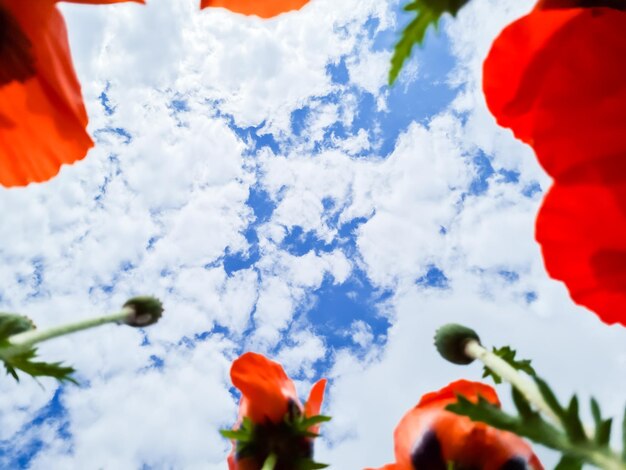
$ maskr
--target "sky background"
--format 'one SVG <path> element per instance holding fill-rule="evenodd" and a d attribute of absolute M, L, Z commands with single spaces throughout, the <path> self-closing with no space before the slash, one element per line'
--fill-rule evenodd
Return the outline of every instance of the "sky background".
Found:
<path fill-rule="evenodd" d="M 486 345 L 512 344 L 554 383 L 562 398 L 576 390 L 585 403 L 593 393 L 613 416 L 622 415 L 626 386 L 626 329 L 602 324 L 593 314 L 572 304 L 563 285 L 547 278 L 533 233 L 534 217 L 550 181 L 527 148 L 497 126 L 486 109 L 480 87 L 482 59 L 501 27 L 532 8 L 527 0 L 475 0 L 418 48 L 393 89 L 386 86 L 391 49 L 406 18 L 395 0 L 313 0 L 304 9 L 265 22 L 215 9 L 201 11 L 193 0 L 149 0 L 147 7 L 134 4 L 107 6 L 62 5 L 96 145 L 85 160 L 64 169 L 51 183 L 0 191 L 0 310 L 28 313 L 40 328 L 118 309 L 131 296 L 151 293 L 164 301 L 166 312 L 161 322 L 145 331 L 112 326 L 43 344 L 41 356 L 75 365 L 80 386 L 58 386 L 55 381 L 23 379 L 19 386 L 8 376 L 0 381 L 0 468 L 65 469 L 225 469 L 230 444 L 217 433 L 235 422 L 238 398 L 229 381 L 230 362 L 245 350 L 259 351 L 284 364 L 304 399 L 312 382 L 323 376 L 331 379 L 323 412 L 333 416 L 316 448 L 317 459 L 341 470 L 380 466 L 393 460 L 393 430 L 400 417 L 425 394 L 459 378 L 480 379 L 480 366 L 453 366 L 439 357 L 431 343 L 436 327 L 454 320 L 476 328 Z M 552 453 L 539 451 L 548 469 L 555 463 Z M 508 405 L 508 387 L 497 388 Z"/>

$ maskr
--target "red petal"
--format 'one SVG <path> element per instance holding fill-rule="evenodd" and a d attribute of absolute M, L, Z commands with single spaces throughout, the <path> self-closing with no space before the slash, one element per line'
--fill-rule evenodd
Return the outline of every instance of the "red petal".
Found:
<path fill-rule="evenodd" d="M 478 397 L 481 396 L 493 404 L 500 406 L 500 402 L 494 389 L 491 387 L 482 383 L 475 382 L 464 380 L 459 380 L 449 384 L 438 391 L 425 394 L 421 399 L 417 406 L 419 408 L 435 405 L 443 408 L 448 404 L 456 401 L 456 396 L 461 395 L 474 402 L 478 401 Z"/>
<path fill-rule="evenodd" d="M 61 1 L 68 3 L 89 4 L 110 4 L 130 2 L 145 4 L 145 0 L 56 0 Z"/>
<path fill-rule="evenodd" d="M 327 383 L 327 379 L 321 379 L 313 385 L 310 392 L 309 397 L 305 404 L 304 413 L 306 417 L 316 416 L 320 414 L 321 408 L 323 401 L 325 389 Z M 311 432 L 318 433 L 320 426 L 316 425 L 310 429 Z"/>
<path fill-rule="evenodd" d="M 578 165 L 595 159 L 622 154 L 626 151 L 626 144 L 623 136 L 626 129 L 626 89 L 623 79 L 626 74 L 626 37 L 623 33 L 626 26 L 626 12 L 607 8 L 573 8 L 533 12 L 509 25 L 495 41 L 484 65 L 483 85 L 488 106 L 500 125 L 511 128 L 517 137 L 533 146 L 542 165 L 553 177 L 558 178 Z"/>
<path fill-rule="evenodd" d="M 492 403 L 499 405 L 497 396 L 493 388 L 484 384 L 460 380 L 449 385 L 438 391 L 424 395 L 418 404 L 402 418 L 394 433 L 395 452 L 398 469 L 408 470 L 413 468 L 411 461 L 412 453 L 428 432 L 434 432 L 441 447 L 444 461 L 453 461 L 462 467 L 481 468 L 485 470 L 496 470 L 512 457 L 524 458 L 538 470 L 543 469 L 528 445 L 520 438 L 510 433 L 497 430 L 480 423 L 475 423 L 465 417 L 459 416 L 445 410 L 446 406 L 456 401 L 457 393 L 473 401 L 477 401 L 480 395 Z"/>
<path fill-rule="evenodd" d="M 607 324 L 620 323 L 626 327 L 626 181 L 617 184 L 601 185 L 591 183 L 569 184 L 556 183 L 547 195 L 537 218 L 536 237 L 541 246 L 547 270 L 551 276 L 565 282 L 574 301 L 596 312 L 601 319 Z M 626 173 L 622 172 L 622 177 L 626 177 Z"/>
<path fill-rule="evenodd" d="M 214 7 L 222 7 L 234 12 L 246 15 L 255 15 L 264 18 L 270 18 L 289 11 L 298 10 L 308 3 L 309 0 L 201 0 L 201 8 Z"/>
<path fill-rule="evenodd" d="M 3 6 L 15 19 L 32 45 L 32 52 L 36 74 L 23 81 L 14 81 L 0 88 L 0 184 L 7 186 L 26 185 L 31 182 L 45 181 L 57 174 L 62 164 L 71 163 L 83 158 L 92 145 L 92 141 L 86 132 L 87 118 L 77 78 L 72 66 L 64 21 L 52 2 L 37 1 L 25 9 L 21 0 L 4 1 Z"/>
<path fill-rule="evenodd" d="M 231 379 L 233 383 L 242 393 L 241 414 L 250 418 L 253 422 L 262 423 L 268 420 L 275 422 L 282 420 L 288 409 L 290 400 L 300 407 L 294 384 L 284 371 L 281 365 L 259 354 L 250 352 L 244 354 L 233 362 L 231 369 Z"/>
<path fill-rule="evenodd" d="M 309 397 L 305 405 L 305 416 L 309 417 L 319 415 L 321 408 L 324 396 L 325 388 L 327 384 L 327 379 L 321 379 L 313 385 L 310 392 Z"/>

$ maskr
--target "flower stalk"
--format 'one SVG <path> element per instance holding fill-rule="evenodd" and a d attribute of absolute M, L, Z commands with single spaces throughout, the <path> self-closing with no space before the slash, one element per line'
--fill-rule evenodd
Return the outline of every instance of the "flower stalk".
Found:
<path fill-rule="evenodd" d="M 512 385 L 532 404 L 540 411 L 550 418 L 555 425 L 562 426 L 561 420 L 544 399 L 536 383 L 520 373 L 508 363 L 500 357 L 484 348 L 476 339 L 471 339 L 465 343 L 464 352 L 470 358 L 481 361 L 485 366 L 495 372 L 506 381 Z"/>
<path fill-rule="evenodd" d="M 118 323 L 124 321 L 134 311 L 129 307 L 125 307 L 122 311 L 112 314 L 91 318 L 77 322 L 62 325 L 43 330 L 34 329 L 17 334 L 8 338 L 9 345 L 4 348 L 0 348 L 0 358 L 7 359 L 17 356 L 32 348 L 36 344 L 55 338 L 81 331 L 93 328 L 110 323 Z"/>
<path fill-rule="evenodd" d="M 158 299 L 151 297 L 136 297 L 127 301 L 119 312 L 87 319 L 42 330 L 37 330 L 31 320 L 24 316 L 13 314 L 0 314 L 0 361 L 4 363 L 7 372 L 19 381 L 17 369 L 33 377 L 44 376 L 53 377 L 62 382 L 67 381 L 76 382 L 72 377 L 74 369 L 59 362 L 51 363 L 34 361 L 37 355 L 36 345 L 48 340 L 111 323 L 125 324 L 134 327 L 145 327 L 156 323 L 163 314 L 163 306 Z"/>
<path fill-rule="evenodd" d="M 264 463 L 262 470 L 274 470 L 277 462 L 277 455 L 273 453 L 271 453 L 267 458 Z"/>
<path fill-rule="evenodd" d="M 586 429 L 579 415 L 578 398 L 574 395 L 566 407 L 562 406 L 546 382 L 537 376 L 529 361 L 515 360 L 515 351 L 507 347 L 490 351 L 483 347 L 476 332 L 462 325 L 450 324 L 440 327 L 435 336 L 435 346 L 444 359 L 456 364 L 465 365 L 479 359 L 485 366 L 484 376 L 492 375 L 497 384 L 503 379 L 512 385 L 514 403 L 520 416 L 511 415 L 484 400 L 474 403 L 459 397 L 457 403 L 446 407 L 450 411 L 527 438 L 563 453 L 563 458 L 558 468 L 580 469 L 586 462 L 606 470 L 626 470 L 626 458 L 622 458 L 610 448 L 611 419 L 602 419 L 598 403 L 592 399 L 592 409 L 596 426 L 594 430 Z M 626 457 L 626 436 L 624 442 L 624 454 Z M 542 418 L 548 418 L 550 423 Z"/>

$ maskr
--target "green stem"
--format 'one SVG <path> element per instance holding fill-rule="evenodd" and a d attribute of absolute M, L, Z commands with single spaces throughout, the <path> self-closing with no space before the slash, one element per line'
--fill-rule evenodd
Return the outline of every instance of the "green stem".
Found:
<path fill-rule="evenodd" d="M 561 419 L 554 412 L 544 399 L 536 384 L 527 377 L 522 375 L 508 363 L 497 355 L 487 350 L 477 341 L 472 339 L 465 344 L 465 353 L 470 357 L 478 360 L 484 363 L 486 367 L 492 370 L 514 386 L 523 396 L 539 410 L 551 418 L 554 424 L 562 427 Z"/>
<path fill-rule="evenodd" d="M 540 411 L 550 418 L 560 429 L 564 429 L 562 421 L 546 402 L 535 382 L 520 373 L 508 363 L 498 356 L 484 348 L 477 340 L 471 339 L 465 345 L 464 351 L 467 356 L 480 361 L 487 367 L 496 373 L 518 390 L 524 397 Z M 562 451 L 573 450 L 578 454 L 586 457 L 587 461 L 592 462 L 600 468 L 607 470 L 626 470 L 626 465 L 620 461 L 618 456 L 608 453 L 603 453 L 590 449 L 569 449 L 563 448 Z"/>
<path fill-rule="evenodd" d="M 54 338 L 103 325 L 109 323 L 114 323 L 126 320 L 133 312 L 133 309 L 126 306 L 123 310 L 117 313 L 93 318 L 74 323 L 67 324 L 43 330 L 31 330 L 14 335 L 8 338 L 10 345 L 5 348 L 0 349 L 0 359 L 8 359 L 23 353 L 31 349 L 36 344 Z"/>
<path fill-rule="evenodd" d="M 277 458 L 276 454 L 272 453 L 267 457 L 261 470 L 274 470 L 275 467 L 277 462 Z"/>

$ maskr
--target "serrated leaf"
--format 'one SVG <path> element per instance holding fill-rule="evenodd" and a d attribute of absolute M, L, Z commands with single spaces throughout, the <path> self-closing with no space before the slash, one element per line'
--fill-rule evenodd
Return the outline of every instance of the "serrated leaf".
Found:
<path fill-rule="evenodd" d="M 563 421 L 563 425 L 569 437 L 572 442 L 584 442 L 588 440 L 582 423 L 579 416 L 579 408 L 577 396 L 574 395 L 571 399 Z"/>
<path fill-rule="evenodd" d="M 405 62 L 410 56 L 414 46 L 422 43 L 428 30 L 431 26 L 436 27 L 442 15 L 448 13 L 455 16 L 458 12 L 469 0 L 413 0 L 404 6 L 404 11 L 412 11 L 416 13 L 416 17 L 406 26 L 401 35 L 400 39 L 395 46 L 391 61 L 391 68 L 389 74 L 389 85 L 393 84 L 397 78 Z"/>
<path fill-rule="evenodd" d="M 14 314 L 0 313 L 0 341 L 5 341 L 11 336 L 34 329 L 35 327 L 33 323 L 29 318 L 22 315 Z"/>
<path fill-rule="evenodd" d="M 552 425 L 548 423 L 537 413 L 533 413 L 523 418 L 509 415 L 496 406 L 487 401 L 482 398 L 479 399 L 478 403 L 474 403 L 459 395 L 457 403 L 447 406 L 446 409 L 460 415 L 469 417 L 471 420 L 485 423 L 493 427 L 503 430 L 509 431 L 556 450 L 560 450 L 567 447 L 567 440 L 565 435 Z"/>
<path fill-rule="evenodd" d="M 23 353 L 3 360 L 7 373 L 11 375 L 19 382 L 19 378 L 16 371 L 19 370 L 33 377 L 52 377 L 61 382 L 71 382 L 77 384 L 76 380 L 72 378 L 72 374 L 76 371 L 73 367 L 64 366 L 59 362 L 52 363 L 42 362 L 37 362 L 33 361 L 37 354 L 35 347 Z"/>
<path fill-rule="evenodd" d="M 602 422 L 602 416 L 601 412 L 600 407 L 596 399 L 592 397 L 590 400 L 590 406 L 595 425 L 597 428 Z"/>
<path fill-rule="evenodd" d="M 548 405 L 552 410 L 561 420 L 565 419 L 565 410 L 560 404 L 554 393 L 549 386 L 544 380 L 537 376 L 535 376 L 534 379 L 538 387 L 541 394 Z"/>
<path fill-rule="evenodd" d="M 594 442 L 599 445 L 608 447 L 610 440 L 613 419 L 608 419 L 603 421 L 598 425 L 596 427 Z"/>
<path fill-rule="evenodd" d="M 249 442 L 251 439 L 251 434 L 244 430 L 238 429 L 240 430 L 221 430 L 219 431 L 222 436 L 227 439 L 233 440 L 239 442 Z"/>
<path fill-rule="evenodd" d="M 522 419 L 528 420 L 533 418 L 532 417 L 537 414 L 532 409 L 528 401 L 516 388 L 512 387 L 512 395 L 513 401 Z"/>
<path fill-rule="evenodd" d="M 582 470 L 584 463 L 584 461 L 576 457 L 568 456 L 564 456 L 557 465 L 554 470 Z"/>
<path fill-rule="evenodd" d="M 492 352 L 510 365 L 516 370 L 524 372 L 532 377 L 536 377 L 536 373 L 531 364 L 531 360 L 524 359 L 522 360 L 517 360 L 516 357 L 517 351 L 512 349 L 510 346 L 506 346 L 499 348 L 493 348 Z M 502 380 L 500 376 L 489 368 L 485 366 L 483 372 L 483 378 L 491 376 L 496 384 L 500 384 Z"/>
<path fill-rule="evenodd" d="M 322 423 L 330 421 L 332 418 L 328 416 L 320 415 L 313 416 L 304 418 L 297 424 L 300 429 L 306 430 L 311 427 Z"/>
<path fill-rule="evenodd" d="M 503 412 L 500 408 L 480 397 L 478 403 L 475 404 L 463 396 L 457 394 L 457 402 L 446 407 L 446 410 L 453 412 L 457 414 L 469 417 L 473 421 L 477 421 L 486 423 L 503 430 L 513 431 L 519 427 L 521 423 L 520 420 Z"/>
<path fill-rule="evenodd" d="M 330 465 L 317 462 L 310 460 L 301 460 L 298 465 L 297 469 L 300 470 L 316 470 L 325 468 L 330 467 L 328 466 Z"/>

